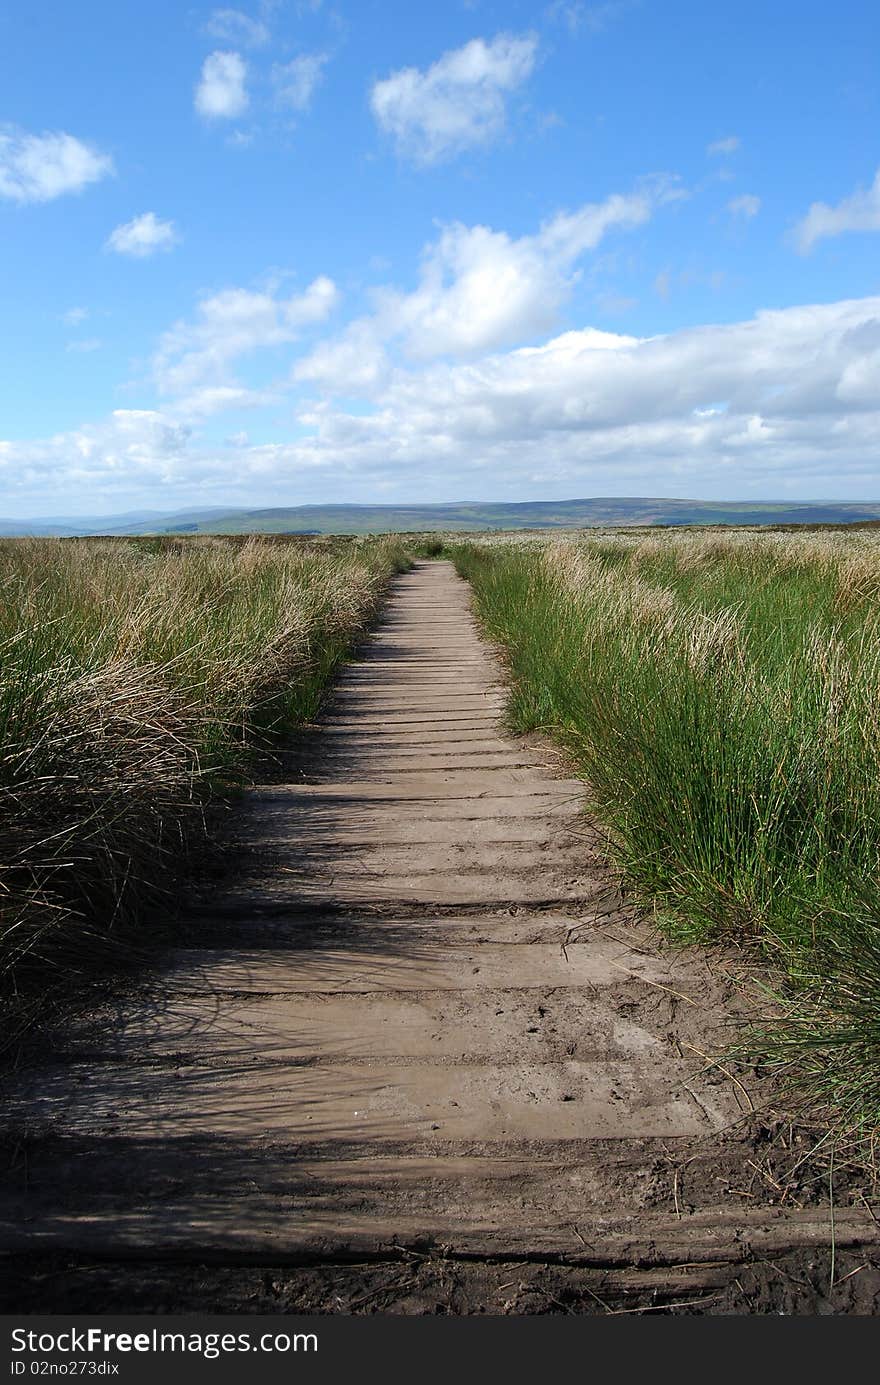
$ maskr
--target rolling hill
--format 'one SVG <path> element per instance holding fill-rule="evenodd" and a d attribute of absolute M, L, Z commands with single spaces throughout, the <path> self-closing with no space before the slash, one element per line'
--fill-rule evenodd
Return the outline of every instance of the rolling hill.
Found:
<path fill-rule="evenodd" d="M 517 502 L 471 502 L 419 505 L 316 505 L 255 509 L 196 508 L 165 514 L 154 511 L 119 515 L 0 521 L 0 535 L 133 535 L 187 533 L 270 533 L 355 534 L 410 531 L 479 531 L 505 529 L 704 525 L 830 524 L 880 522 L 880 503 L 717 502 L 685 499 L 629 497 Z"/>

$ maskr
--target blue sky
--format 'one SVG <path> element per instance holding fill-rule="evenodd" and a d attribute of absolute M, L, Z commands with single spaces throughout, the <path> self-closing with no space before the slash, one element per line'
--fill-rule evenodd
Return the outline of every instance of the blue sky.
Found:
<path fill-rule="evenodd" d="M 746 0 L 708 5 L 685 0 L 430 5 L 302 0 L 246 6 L 29 2 L 0 13 L 0 299 L 3 303 L 0 516 L 103 513 L 138 507 L 659 494 L 738 499 L 880 499 L 880 8 L 871 0 Z"/>

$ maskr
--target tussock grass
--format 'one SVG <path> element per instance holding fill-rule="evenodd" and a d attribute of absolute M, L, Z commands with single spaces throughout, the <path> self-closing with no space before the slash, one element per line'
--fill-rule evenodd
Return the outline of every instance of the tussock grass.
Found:
<path fill-rule="evenodd" d="M 202 831 L 205 805 L 240 785 L 255 751 L 315 713 L 326 681 L 375 613 L 390 575 L 410 564 L 405 548 L 393 539 L 309 546 L 250 539 L 243 543 L 218 539 L 123 541 L 9 540 L 0 544 L 0 993 L 7 997 L 77 971 L 87 974 L 103 941 L 125 934 L 169 876 L 191 836 Z"/>
<path fill-rule="evenodd" d="M 880 1123 L 880 545 L 873 536 L 706 535 L 670 533 L 528 547 L 471 545 L 457 550 L 458 570 L 472 581 L 487 631 L 506 648 L 514 682 L 510 713 L 518 729 L 551 728 L 578 763 L 633 892 L 655 907 L 664 930 L 682 942 L 734 937 L 753 941 L 770 956 L 781 977 L 785 1017 L 761 1034 L 762 1051 L 848 1128 L 875 1132 Z"/>

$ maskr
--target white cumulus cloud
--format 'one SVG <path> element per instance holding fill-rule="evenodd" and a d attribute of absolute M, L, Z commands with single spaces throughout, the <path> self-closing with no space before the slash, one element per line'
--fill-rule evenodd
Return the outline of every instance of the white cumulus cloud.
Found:
<path fill-rule="evenodd" d="M 821 202 L 816 202 L 811 205 L 806 215 L 794 228 L 793 239 L 796 247 L 802 255 L 810 252 L 819 240 L 854 231 L 880 231 L 880 168 L 868 189 L 860 188 L 834 206 Z"/>
<path fill-rule="evenodd" d="M 442 229 L 439 239 L 425 250 L 418 287 L 407 293 L 388 288 L 376 292 L 374 316 L 354 322 L 337 340 L 320 344 L 296 368 L 297 376 L 346 393 L 382 379 L 385 366 L 384 343 L 399 342 L 409 359 L 424 360 L 442 356 L 470 356 L 540 336 L 552 328 L 577 278 L 577 261 L 598 246 L 609 231 L 631 229 L 647 222 L 661 204 L 681 195 L 676 179 L 662 176 L 646 180 L 632 193 L 611 195 L 602 202 L 585 204 L 572 212 L 561 212 L 544 223 L 534 235 L 517 238 L 488 227 L 455 223 Z"/>
<path fill-rule="evenodd" d="M 535 66 L 538 44 L 535 35 L 500 34 L 489 42 L 478 37 L 458 49 L 446 53 L 428 69 L 404 68 L 375 83 L 371 92 L 371 109 L 381 129 L 395 139 L 399 151 L 419 163 L 432 164 L 475 146 L 485 146 L 498 136 L 505 126 L 507 96 L 527 79 Z"/>
<path fill-rule="evenodd" d="M 232 51 L 216 51 L 207 57 L 203 65 L 200 79 L 195 90 L 195 107 L 199 114 L 210 119 L 231 119 L 242 115 L 250 103 L 246 88 L 247 66 L 239 53 Z"/>
<path fill-rule="evenodd" d="M 880 297 L 760 312 L 745 322 L 687 329 L 656 337 L 638 338 L 588 328 L 559 335 L 540 346 L 493 354 L 465 363 L 434 363 L 414 369 L 388 368 L 369 412 L 322 406 L 305 411 L 300 420 L 315 432 L 302 448 L 369 477 L 375 467 L 399 478 L 403 494 L 416 476 L 422 493 L 431 485 L 465 495 L 477 476 L 481 494 L 498 487 L 563 487 L 570 495 L 595 493 L 625 483 L 630 493 L 693 493 L 694 486 L 713 485 L 733 496 L 754 485 L 779 493 L 793 482 L 807 498 L 872 481 L 880 440 Z"/>
<path fill-rule="evenodd" d="M 231 387 L 236 383 L 227 378 L 234 360 L 257 350 L 294 341 L 305 328 L 324 320 L 336 305 L 339 295 L 335 284 L 327 277 L 319 276 L 301 293 L 282 299 L 270 293 L 238 288 L 226 289 L 201 301 L 194 321 L 180 321 L 162 336 L 153 364 L 157 382 L 163 394 L 182 396 L 207 387 Z"/>
<path fill-rule="evenodd" d="M 201 418 L 214 409 L 257 403 L 252 391 L 215 384 L 194 390 L 190 417 L 181 409 L 116 411 L 109 419 L 42 440 L 0 442 L 0 469 L 9 498 L 67 490 L 79 497 L 120 494 L 193 500 L 234 493 L 250 505 L 283 496 L 325 500 L 343 475 L 350 499 L 374 499 L 378 488 L 401 498 L 493 495 L 688 494 L 857 497 L 872 490 L 880 441 L 880 297 L 763 311 L 743 322 L 690 328 L 646 339 L 583 327 L 539 344 L 456 363 L 436 361 L 409 368 L 387 365 L 371 407 L 338 407 L 325 400 L 304 402 L 298 415 L 300 437 L 228 448 L 210 444 L 199 431 Z M 252 321 L 243 339 L 254 341 L 256 305 L 218 314 Z M 275 322 L 255 332 L 261 340 L 279 330 L 280 305 L 276 303 Z"/>
<path fill-rule="evenodd" d="M 95 147 L 65 132 L 48 132 L 33 134 L 8 126 L 0 129 L 0 196 L 20 203 L 45 202 L 66 194 L 78 192 L 114 172 L 113 160 Z"/>
<path fill-rule="evenodd" d="M 44 507 L 48 487 L 64 485 L 75 495 L 100 495 L 106 487 L 112 492 L 129 484 L 161 488 L 184 470 L 192 477 L 193 459 L 185 454 L 192 430 L 188 425 L 171 420 L 157 411 L 120 409 L 101 422 L 88 424 L 31 444 L 0 442 L 0 470 L 10 497 L 18 493 L 33 494 L 37 505 Z"/>
<path fill-rule="evenodd" d="M 134 218 L 130 221 L 116 227 L 106 241 L 105 248 L 116 253 L 136 258 L 146 258 L 160 251 L 168 251 L 180 240 L 173 222 L 160 220 L 153 212 L 148 212 Z"/>
<path fill-rule="evenodd" d="M 295 380 L 312 382 L 320 388 L 346 395 L 372 395 L 388 375 L 389 360 L 376 324 L 369 319 L 362 319 L 354 322 L 336 338 L 319 343 L 310 353 L 295 364 L 294 373 Z"/>

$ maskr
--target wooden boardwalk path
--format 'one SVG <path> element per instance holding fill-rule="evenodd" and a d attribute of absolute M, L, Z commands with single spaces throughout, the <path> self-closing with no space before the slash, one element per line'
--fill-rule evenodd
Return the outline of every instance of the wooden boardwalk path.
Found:
<path fill-rule="evenodd" d="M 653 1259 L 672 1286 L 716 1284 L 720 1265 L 742 1254 L 743 1227 L 752 1245 L 811 1244 L 827 1237 L 827 1218 L 812 1212 L 792 1221 L 762 1205 L 719 1207 L 704 1189 L 732 1157 L 745 1103 L 735 1084 L 694 1055 L 723 1032 L 731 988 L 708 977 L 703 962 L 659 951 L 645 928 L 627 914 L 581 811 L 583 785 L 555 775 L 544 750 L 525 747 L 498 728 L 504 697 L 497 664 L 470 617 L 468 590 L 448 563 L 423 563 L 397 581 L 380 628 L 343 676 L 294 782 L 257 789 L 234 815 L 225 852 L 235 869 L 191 909 L 187 934 L 199 943 L 172 950 L 136 993 L 69 1027 L 53 1059 L 20 1075 L 7 1106 L 7 1126 L 29 1149 L 26 1181 L 7 1188 L 2 1247 L 12 1254 L 295 1263 L 387 1254 L 391 1246 L 436 1247 L 464 1256 L 561 1257 L 627 1273 Z M 704 1168 L 703 1192 L 691 1189 L 684 1220 L 670 1170 L 686 1160 Z M 837 1240 L 859 1239 L 867 1223 L 841 1211 Z"/>

